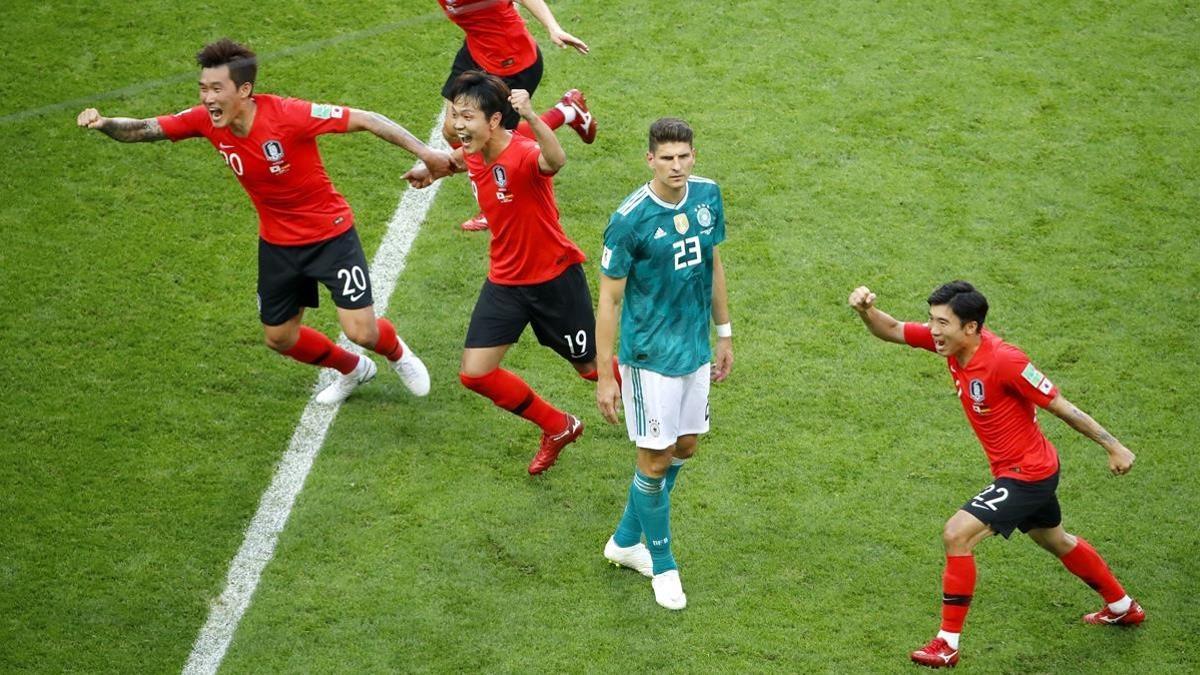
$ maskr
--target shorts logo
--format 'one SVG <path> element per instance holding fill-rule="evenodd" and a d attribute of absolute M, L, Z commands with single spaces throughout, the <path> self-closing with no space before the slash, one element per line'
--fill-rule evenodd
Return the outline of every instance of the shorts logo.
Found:
<path fill-rule="evenodd" d="M 264 156 L 269 162 L 278 162 L 283 160 L 285 154 L 282 144 L 277 140 L 269 140 L 262 145 Z"/>
<path fill-rule="evenodd" d="M 650 419 L 648 429 L 650 436 L 656 438 L 660 435 L 661 431 L 661 425 L 659 420 L 655 419 Z"/>
<path fill-rule="evenodd" d="M 679 213 L 674 218 L 674 225 L 677 232 L 682 235 L 688 231 L 690 224 L 686 213 Z"/>
<path fill-rule="evenodd" d="M 313 103 L 310 112 L 311 117 L 318 119 L 341 119 L 344 113 L 344 108 L 340 106 Z"/>
<path fill-rule="evenodd" d="M 710 228 L 713 219 L 711 210 L 707 204 L 702 204 L 696 208 L 696 215 L 697 221 L 701 228 Z"/>

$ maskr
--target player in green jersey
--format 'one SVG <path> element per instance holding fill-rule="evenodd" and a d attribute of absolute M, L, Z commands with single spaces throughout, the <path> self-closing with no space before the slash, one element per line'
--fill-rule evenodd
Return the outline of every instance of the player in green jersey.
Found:
<path fill-rule="evenodd" d="M 653 179 L 630 195 L 613 214 L 604 235 L 596 331 L 597 363 L 610 362 L 620 313 L 620 384 L 608 369 L 598 369 L 597 403 L 602 414 L 612 424 L 618 423 L 617 407 L 622 403 L 629 437 L 637 446 L 636 469 L 625 510 L 603 553 L 613 563 L 634 569 L 651 578 L 657 603 L 669 609 L 683 609 L 687 603 L 670 545 L 669 497 L 682 464 L 696 452 L 698 435 L 709 430 L 708 398 L 710 381 L 724 381 L 733 366 L 733 351 L 724 272 L 717 246 L 725 239 L 725 217 L 720 189 L 714 181 L 691 175 L 695 160 L 692 129 L 682 120 L 664 117 L 651 124 L 647 160 Z M 715 357 L 710 342 L 709 317 L 716 324 L 717 342 Z"/>

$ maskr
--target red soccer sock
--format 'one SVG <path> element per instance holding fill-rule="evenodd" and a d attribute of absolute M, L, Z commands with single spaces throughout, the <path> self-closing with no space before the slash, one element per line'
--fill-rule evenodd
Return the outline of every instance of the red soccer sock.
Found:
<path fill-rule="evenodd" d="M 548 403 L 535 393 L 523 379 L 509 371 L 498 368 L 480 377 L 472 377 L 460 372 L 460 380 L 467 388 L 492 400 L 495 405 L 535 423 L 546 433 L 557 433 L 563 429 L 566 418 L 565 414 Z"/>
<path fill-rule="evenodd" d="M 391 361 L 398 361 L 404 354 L 403 348 L 399 340 L 394 326 L 390 321 L 381 317 L 377 319 L 377 325 L 379 334 L 379 338 L 373 349 L 375 352 L 382 355 Z"/>
<path fill-rule="evenodd" d="M 1060 557 L 1061 562 L 1070 572 L 1078 577 L 1101 595 L 1106 603 L 1115 602 L 1123 598 L 1126 594 L 1123 588 L 1112 573 L 1104 560 L 1087 541 L 1080 537 L 1076 537 L 1078 543 L 1070 552 Z"/>
<path fill-rule="evenodd" d="M 565 120 L 564 114 L 557 107 L 553 107 L 539 117 L 552 131 L 562 126 Z M 528 122 L 522 120 L 515 129 L 515 133 L 531 138 L 536 140 L 536 136 Z"/>
<path fill-rule="evenodd" d="M 972 598 L 976 580 L 976 568 L 972 554 L 960 556 L 947 556 L 943 579 L 943 597 L 941 630 L 952 633 L 961 633 L 962 629 Z"/>
<path fill-rule="evenodd" d="M 299 338 L 294 346 L 283 354 L 298 361 L 312 365 L 334 368 L 343 374 L 348 374 L 354 371 L 359 361 L 359 356 L 340 347 L 324 334 L 305 326 L 301 326 Z"/>

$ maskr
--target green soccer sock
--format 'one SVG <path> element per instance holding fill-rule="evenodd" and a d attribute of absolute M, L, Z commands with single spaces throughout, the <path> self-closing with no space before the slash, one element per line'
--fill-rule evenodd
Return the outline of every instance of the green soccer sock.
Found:
<path fill-rule="evenodd" d="M 653 562 L 653 573 L 658 574 L 678 567 L 672 554 L 670 544 L 669 509 L 669 494 L 665 487 L 665 477 L 651 478 L 636 470 L 631 497 L 635 513 L 644 531 Z"/>
<path fill-rule="evenodd" d="M 672 491 L 677 479 L 679 473 L 686 460 L 687 459 L 681 458 L 673 457 L 665 475 L 666 484 L 666 489 L 668 493 Z"/>
<path fill-rule="evenodd" d="M 634 546 L 640 542 L 642 534 L 642 528 L 633 505 L 635 486 L 631 483 L 623 513 L 613 537 L 616 546 L 625 547 Z"/>

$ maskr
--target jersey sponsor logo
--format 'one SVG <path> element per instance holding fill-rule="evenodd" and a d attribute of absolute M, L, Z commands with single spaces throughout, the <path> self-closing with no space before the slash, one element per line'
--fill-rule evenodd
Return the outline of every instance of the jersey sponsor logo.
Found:
<path fill-rule="evenodd" d="M 674 227 L 679 234 L 685 234 L 690 227 L 690 223 L 686 213 L 681 213 L 674 216 Z"/>
<path fill-rule="evenodd" d="M 311 117 L 318 119 L 342 119 L 344 112 L 344 107 L 326 104 L 321 104 L 313 103 L 310 112 Z"/>
<path fill-rule="evenodd" d="M 219 149 L 225 150 L 226 149 L 231 149 L 235 147 L 234 145 L 227 144 L 219 141 L 218 145 Z"/>
<path fill-rule="evenodd" d="M 282 145 L 280 141 L 272 139 L 262 144 L 263 155 L 269 162 L 278 162 L 283 160 L 285 153 Z"/>
<path fill-rule="evenodd" d="M 711 226 L 713 219 L 711 210 L 707 204 L 700 204 L 696 210 L 696 216 L 698 224 L 703 228 L 707 228 Z"/>
<path fill-rule="evenodd" d="M 711 227 L 704 229 L 701 230 L 701 234 L 705 236 L 708 236 L 712 234 L 713 229 L 714 228 Z"/>
<path fill-rule="evenodd" d="M 605 246 L 604 245 L 601 260 L 601 264 L 602 268 L 608 268 L 610 265 L 613 252 L 609 247 Z"/>
<path fill-rule="evenodd" d="M 662 228 L 658 228 L 655 233 L 653 238 L 657 240 L 668 235 Z"/>

